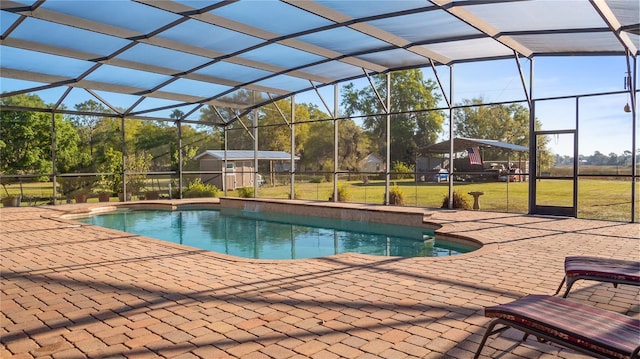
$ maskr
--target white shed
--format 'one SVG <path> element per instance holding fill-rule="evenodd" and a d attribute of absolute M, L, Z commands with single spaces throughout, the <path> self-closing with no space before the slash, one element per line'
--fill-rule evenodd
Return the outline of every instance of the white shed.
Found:
<path fill-rule="evenodd" d="M 253 187 L 256 182 L 254 178 L 255 174 L 254 165 L 254 158 L 255 154 L 253 150 L 206 150 L 193 158 L 199 161 L 199 166 L 201 171 L 214 171 L 218 173 L 205 173 L 201 175 L 202 182 L 216 185 L 220 189 L 232 190 L 243 187 Z M 257 157 L 258 161 L 269 161 L 269 168 L 276 172 L 286 172 L 290 171 L 291 165 L 291 154 L 283 151 L 257 151 Z M 294 155 L 294 161 L 300 158 Z"/>
<path fill-rule="evenodd" d="M 361 172 L 368 172 L 373 173 L 384 172 L 385 168 L 385 161 L 375 154 L 371 153 L 359 162 L 359 168 Z"/>

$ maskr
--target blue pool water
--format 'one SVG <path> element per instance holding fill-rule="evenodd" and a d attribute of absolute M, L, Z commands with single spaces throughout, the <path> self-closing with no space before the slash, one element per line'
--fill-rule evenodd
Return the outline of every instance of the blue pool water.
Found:
<path fill-rule="evenodd" d="M 77 219 L 84 223 L 120 230 L 126 232 L 240 257 L 259 259 L 295 259 L 321 257 L 346 252 L 351 252 L 381 256 L 424 257 L 448 256 L 473 251 L 474 247 L 436 239 L 433 232 L 427 229 L 414 227 L 329 219 L 316 217 L 297 216 L 229 209 L 221 210 L 190 210 L 168 211 L 149 210 L 139 211 L 119 211 Z"/>

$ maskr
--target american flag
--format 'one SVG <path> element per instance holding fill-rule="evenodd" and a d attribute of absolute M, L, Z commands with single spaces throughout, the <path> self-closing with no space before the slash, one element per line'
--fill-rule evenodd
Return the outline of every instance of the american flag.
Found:
<path fill-rule="evenodd" d="M 482 165 L 482 160 L 480 154 L 479 148 L 477 146 L 468 148 L 467 149 L 469 160 L 471 165 Z"/>

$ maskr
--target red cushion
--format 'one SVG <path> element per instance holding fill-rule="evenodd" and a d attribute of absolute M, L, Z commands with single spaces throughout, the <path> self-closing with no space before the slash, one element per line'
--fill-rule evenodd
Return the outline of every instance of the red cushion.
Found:
<path fill-rule="evenodd" d="M 574 277 L 585 276 L 599 277 L 620 280 L 634 281 L 640 283 L 640 262 L 634 261 L 616 259 L 592 257 L 580 256 L 571 256 L 565 258 L 565 273 L 568 278 Z"/>
<path fill-rule="evenodd" d="M 640 343 L 640 320 L 631 317 L 557 297 L 542 295 L 530 295 L 510 303 L 486 308 L 485 316 L 514 322 L 524 326 L 533 328 L 546 334 L 577 346 L 615 358 L 628 358 Z"/>

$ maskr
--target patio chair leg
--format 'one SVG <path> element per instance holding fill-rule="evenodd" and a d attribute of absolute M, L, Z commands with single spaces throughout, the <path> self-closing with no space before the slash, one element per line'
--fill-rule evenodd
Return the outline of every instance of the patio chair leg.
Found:
<path fill-rule="evenodd" d="M 568 295 L 574 282 L 574 280 L 567 280 L 567 287 L 565 292 L 563 296 L 563 298 L 566 298 Z"/>
<path fill-rule="evenodd" d="M 553 295 L 553 296 L 557 295 L 560 291 L 566 280 L 566 275 L 562 280 L 556 291 Z"/>
<path fill-rule="evenodd" d="M 486 331 L 474 357 L 474 359 L 477 359 L 480 355 L 483 348 L 487 341 L 488 337 L 494 334 L 502 332 L 506 330 L 511 327 L 505 325 L 505 326 L 498 329 L 494 330 L 493 329 L 496 325 L 501 323 L 502 322 L 498 319 L 491 322 Z"/>

